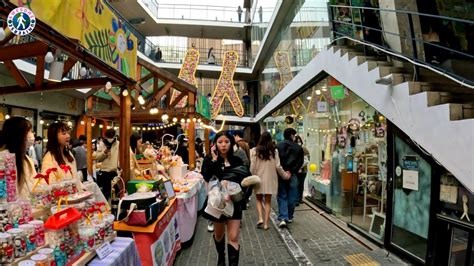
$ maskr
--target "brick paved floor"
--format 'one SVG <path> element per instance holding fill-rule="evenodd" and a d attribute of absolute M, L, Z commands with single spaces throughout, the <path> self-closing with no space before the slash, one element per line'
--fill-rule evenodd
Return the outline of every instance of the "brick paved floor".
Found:
<path fill-rule="evenodd" d="M 381 265 L 406 265 L 397 258 L 392 256 L 386 257 L 387 251 L 377 248 L 370 250 L 336 226 L 306 204 L 302 204 L 296 209 L 294 222 L 288 228 L 288 235 L 294 239 L 309 260 L 314 265 L 350 265 L 345 257 L 353 255 L 369 258 Z M 280 234 L 285 235 L 285 230 L 277 230 L 275 220 L 268 232 L 255 228 L 257 217 L 253 200 L 250 210 L 244 211 L 243 223 L 240 238 L 241 249 L 240 260 L 240 265 L 298 265 L 297 261 L 305 261 L 294 257 L 287 246 L 293 247 L 291 243 L 286 245 Z M 191 246 L 182 250 L 176 258 L 175 265 L 216 265 L 217 257 L 211 233 L 207 233 L 207 221 L 199 216 L 194 240 Z M 272 199 L 272 208 L 277 212 L 276 200 Z"/>

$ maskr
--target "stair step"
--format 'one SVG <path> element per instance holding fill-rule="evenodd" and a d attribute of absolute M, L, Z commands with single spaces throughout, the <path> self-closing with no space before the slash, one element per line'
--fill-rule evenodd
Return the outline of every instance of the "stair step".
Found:
<path fill-rule="evenodd" d="M 413 82 L 411 83 L 410 84 L 410 95 L 419 93 L 423 92 L 432 91 L 444 92 L 461 93 L 472 94 L 474 93 L 474 89 L 467 88 L 457 84 L 446 84 L 430 82 Z"/>
<path fill-rule="evenodd" d="M 356 56 L 356 58 L 358 65 L 360 65 L 367 61 L 384 61 L 386 58 L 375 56 L 369 56 L 359 55 L 361 56 Z"/>
<path fill-rule="evenodd" d="M 399 73 L 405 73 L 405 69 L 401 67 L 383 66 L 379 66 L 378 69 L 379 69 L 380 77 L 384 77 L 390 74 Z"/>
<path fill-rule="evenodd" d="M 449 104 L 450 110 L 450 120 L 451 120 L 474 119 L 474 104 L 460 104 L 452 103 L 454 104 Z"/>
<path fill-rule="evenodd" d="M 353 51 L 349 51 L 348 53 L 349 61 L 353 59 L 355 57 L 360 56 L 364 56 L 364 53 L 363 52 Z"/>
<path fill-rule="evenodd" d="M 371 60 L 367 61 L 368 65 L 368 70 L 370 71 L 376 68 L 376 67 L 383 66 L 392 66 L 393 64 L 393 63 L 385 61 L 369 61 Z"/>
<path fill-rule="evenodd" d="M 432 106 L 449 103 L 471 104 L 474 103 L 474 94 L 457 93 L 443 92 L 432 91 L 428 91 L 427 93 L 428 101 L 428 106 Z"/>
<path fill-rule="evenodd" d="M 391 74 L 392 78 L 392 85 L 397 85 L 406 82 L 411 81 L 413 78 L 413 76 L 409 74 L 403 73 L 393 73 Z"/>

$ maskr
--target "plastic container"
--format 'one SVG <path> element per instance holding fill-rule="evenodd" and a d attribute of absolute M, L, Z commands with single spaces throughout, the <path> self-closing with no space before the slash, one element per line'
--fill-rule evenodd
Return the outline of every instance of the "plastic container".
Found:
<path fill-rule="evenodd" d="M 36 249 L 36 238 L 35 229 L 34 225 L 28 224 L 21 224 L 23 225 L 19 225 L 19 228 L 23 230 L 25 235 L 27 252 L 30 252 Z"/>
<path fill-rule="evenodd" d="M 18 228 L 13 228 L 15 229 L 11 229 L 6 232 L 12 235 L 14 250 L 15 258 L 24 257 L 26 254 L 26 249 L 27 251 L 26 244 L 26 239 L 25 234 L 23 230 Z"/>
<path fill-rule="evenodd" d="M 81 218 L 82 214 L 76 209 L 72 207 L 65 209 L 58 212 L 48 218 L 45 224 L 45 228 L 55 230 L 64 228 L 70 224 L 75 222 L 79 220 Z"/>
<path fill-rule="evenodd" d="M 33 213 L 31 203 L 29 200 L 18 200 L 17 202 L 22 211 L 22 216 L 25 224 L 33 220 Z"/>
<path fill-rule="evenodd" d="M 41 246 L 45 245 L 45 233 L 44 222 L 40 220 L 33 220 L 28 223 L 34 226 L 34 227 L 36 238 L 36 244 L 37 246 Z"/>
<path fill-rule="evenodd" d="M 53 248 L 61 246 L 62 243 L 63 245 L 65 240 L 64 233 L 64 229 L 56 229 L 58 230 L 51 229 L 47 229 L 46 232 L 47 237 L 48 241 L 48 244 Z"/>
<path fill-rule="evenodd" d="M 41 254 L 37 254 L 32 256 L 31 255 L 31 260 L 34 261 L 36 266 L 49 266 L 49 260 L 47 255 Z"/>
<path fill-rule="evenodd" d="M 18 266 L 36 266 L 36 262 L 32 260 L 24 260 L 20 262 L 19 261 Z"/>
<path fill-rule="evenodd" d="M 104 216 L 105 227 L 106 235 L 107 237 L 112 235 L 114 234 L 113 225 L 113 224 L 115 220 L 115 216 L 112 214 L 108 214 Z"/>
<path fill-rule="evenodd" d="M 96 228 L 89 226 L 83 226 L 85 227 L 80 227 L 80 232 L 79 230 L 80 237 L 85 249 L 87 252 L 91 252 L 93 249 L 94 251 L 95 241 Z"/>
<path fill-rule="evenodd" d="M 0 258 L 0 264 L 5 264 L 13 262 L 14 258 L 14 254 L 13 239 L 12 235 L 7 233 L 0 233 L 0 250 L 2 255 Z"/>
<path fill-rule="evenodd" d="M 106 233 L 106 227 L 105 222 L 101 222 L 99 223 L 94 225 L 95 231 L 95 245 L 97 246 L 101 245 L 104 241 Z"/>
<path fill-rule="evenodd" d="M 45 184 L 40 184 L 35 187 L 35 190 L 30 193 L 31 197 L 31 200 L 32 208 L 37 209 L 39 209 L 50 208 L 52 200 L 51 193 L 51 188 L 49 185 Z"/>
<path fill-rule="evenodd" d="M 47 256 L 48 262 L 47 266 L 52 266 L 56 265 L 54 257 L 54 249 L 50 248 L 45 248 L 38 250 L 38 252 L 36 253 L 41 254 Z"/>

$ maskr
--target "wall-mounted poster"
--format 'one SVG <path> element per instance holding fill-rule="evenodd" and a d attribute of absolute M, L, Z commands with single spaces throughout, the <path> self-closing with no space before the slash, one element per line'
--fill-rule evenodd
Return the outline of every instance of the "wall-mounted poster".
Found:
<path fill-rule="evenodd" d="M 403 181 L 403 187 L 404 189 L 408 189 L 418 191 L 418 178 L 419 180 L 418 171 L 416 170 L 403 170 L 403 177 L 402 175 Z"/>

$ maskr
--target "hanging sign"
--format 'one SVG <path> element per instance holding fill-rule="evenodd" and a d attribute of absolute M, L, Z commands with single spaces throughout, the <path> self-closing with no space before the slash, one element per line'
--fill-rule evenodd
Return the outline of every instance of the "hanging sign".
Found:
<path fill-rule="evenodd" d="M 20 36 L 24 36 L 30 34 L 34 29 L 36 24 L 36 20 L 35 16 L 31 10 L 27 8 L 23 7 L 19 7 L 12 10 L 9 14 L 7 20 L 8 27 L 13 34 Z"/>
<path fill-rule="evenodd" d="M 341 100 L 345 98 L 345 94 L 344 87 L 343 85 L 337 85 L 335 86 L 331 86 L 330 89 L 331 93 L 331 97 L 335 100 Z"/>
<path fill-rule="evenodd" d="M 412 170 L 418 170 L 419 168 L 419 160 L 418 156 L 413 155 L 411 156 L 403 156 L 402 159 L 402 167 L 403 169 Z"/>
<path fill-rule="evenodd" d="M 403 170 L 403 187 L 404 189 L 408 189 L 418 191 L 418 183 L 419 178 L 418 171 L 414 170 Z"/>

